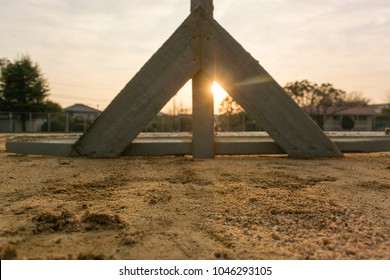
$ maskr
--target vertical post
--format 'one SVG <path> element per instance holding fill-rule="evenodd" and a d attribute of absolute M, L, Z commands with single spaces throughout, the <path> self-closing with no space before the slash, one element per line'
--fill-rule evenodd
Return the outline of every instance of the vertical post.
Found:
<path fill-rule="evenodd" d="M 202 72 L 204 71 L 200 71 L 192 77 L 192 97 L 193 101 L 192 108 L 193 109 L 192 116 L 192 154 L 194 158 L 212 158 L 215 156 L 214 139 L 214 99 L 211 88 L 213 81 Z M 209 13 L 213 16 L 213 0 L 191 0 L 191 12 L 200 5 Z M 200 43 L 199 55 L 205 55 L 202 50 L 204 48 L 202 45 L 203 38 L 200 38 L 201 42 Z M 205 37 L 203 33 L 201 37 Z"/>
<path fill-rule="evenodd" d="M 83 123 L 84 133 L 87 129 L 87 127 L 86 120 L 87 116 L 85 113 L 83 116 Z"/>
<path fill-rule="evenodd" d="M 211 14 L 213 15 L 214 6 L 213 5 L 213 0 L 191 0 L 191 11 L 193 11 L 197 6 L 201 6 L 207 11 Z"/>
<path fill-rule="evenodd" d="M 9 126 L 10 132 L 13 132 L 13 115 L 11 111 L 9 114 Z"/>
<path fill-rule="evenodd" d="M 28 131 L 33 131 L 32 115 L 32 114 L 33 113 L 29 112 L 29 126 Z"/>
<path fill-rule="evenodd" d="M 51 115 L 52 114 L 48 113 L 48 132 L 51 132 Z"/>
<path fill-rule="evenodd" d="M 243 121 L 243 130 L 241 130 L 245 132 L 246 130 L 246 122 L 245 118 L 246 114 L 244 113 L 242 113 Z"/>
<path fill-rule="evenodd" d="M 193 102 L 192 107 L 193 111 L 192 116 L 192 128 L 193 132 L 192 139 L 192 153 L 194 158 L 212 158 L 215 156 L 214 141 L 214 100 L 211 88 L 212 86 L 212 81 L 205 75 L 203 71 L 199 71 L 192 79 L 192 94 Z"/>
<path fill-rule="evenodd" d="M 66 116 L 65 122 L 66 121 L 65 131 L 68 132 L 69 132 L 69 114 L 67 111 L 65 116 Z"/>

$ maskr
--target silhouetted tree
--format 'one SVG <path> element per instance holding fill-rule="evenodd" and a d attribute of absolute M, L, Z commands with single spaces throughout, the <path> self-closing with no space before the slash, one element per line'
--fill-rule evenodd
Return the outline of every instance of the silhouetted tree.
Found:
<path fill-rule="evenodd" d="M 0 65 L 1 69 L 0 82 L 0 111 L 19 112 L 22 125 L 22 130 L 25 131 L 26 129 L 27 112 L 36 112 L 61 111 L 61 106 L 46 99 L 48 95 L 49 89 L 48 83 L 41 72 L 37 63 L 33 63 L 28 55 L 24 55 L 12 62 L 6 59 L 2 59 Z"/>
<path fill-rule="evenodd" d="M 229 95 L 227 95 L 222 101 L 219 107 L 219 111 L 220 115 L 224 116 L 223 120 L 220 124 L 220 127 L 217 127 L 217 130 L 228 130 L 226 131 L 234 130 L 232 131 L 238 130 L 242 131 L 243 130 L 242 125 L 243 125 L 243 121 L 242 121 L 246 114 L 241 106 Z"/>
<path fill-rule="evenodd" d="M 231 115 L 239 113 L 244 111 L 240 105 L 229 95 L 227 95 L 222 101 L 219 108 L 219 113 L 223 115 Z"/>
<path fill-rule="evenodd" d="M 370 104 L 370 100 L 369 98 L 365 98 L 362 93 L 358 92 L 352 92 L 346 94 L 343 101 L 343 106 L 346 107 L 361 107 L 368 106 L 369 102 Z"/>

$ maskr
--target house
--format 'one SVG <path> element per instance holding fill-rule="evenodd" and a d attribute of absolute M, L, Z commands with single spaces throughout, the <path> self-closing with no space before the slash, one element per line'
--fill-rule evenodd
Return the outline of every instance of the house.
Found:
<path fill-rule="evenodd" d="M 376 104 L 368 105 L 374 110 L 376 114 L 377 115 L 381 114 L 383 109 L 388 108 L 390 108 L 390 103 L 384 103 L 382 104 Z"/>
<path fill-rule="evenodd" d="M 370 131 L 375 130 L 375 120 L 376 112 L 372 107 L 368 106 L 362 107 L 355 107 L 343 109 L 333 108 L 329 108 L 326 113 L 317 114 L 313 114 L 312 111 L 307 113 L 318 123 L 321 123 L 321 127 L 326 131 L 343 131 L 347 130 L 352 131 Z"/>
<path fill-rule="evenodd" d="M 75 118 L 76 119 L 82 120 L 86 120 L 91 122 L 94 121 L 101 112 L 100 110 L 93 108 L 83 104 L 77 103 L 73 105 L 63 109 L 63 112 L 69 114 Z"/>
<path fill-rule="evenodd" d="M 369 106 L 372 107 L 376 113 L 375 124 L 375 130 L 383 131 L 385 128 L 390 127 L 390 103 L 384 104 L 374 104 Z"/>

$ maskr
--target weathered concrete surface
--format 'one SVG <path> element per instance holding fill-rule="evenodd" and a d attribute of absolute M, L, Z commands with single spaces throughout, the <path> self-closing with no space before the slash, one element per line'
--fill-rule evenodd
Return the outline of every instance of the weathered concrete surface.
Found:
<path fill-rule="evenodd" d="M 204 9 L 197 9 L 198 12 L 193 12 L 176 31 L 115 98 L 88 130 L 74 145 L 73 150 L 81 155 L 93 157 L 116 157 L 120 156 L 129 143 L 141 132 L 150 121 L 192 76 L 199 71 L 200 65 L 199 56 L 194 50 L 199 48 L 198 25 L 200 13 Z"/>
<path fill-rule="evenodd" d="M 204 79 L 207 75 L 209 80 L 217 80 L 247 112 L 252 118 L 262 125 L 280 147 L 292 157 L 338 157 L 342 155 L 338 147 L 325 136 L 320 129 L 294 102 L 277 83 L 239 43 L 234 40 L 213 18 L 213 0 L 191 0 L 191 14 L 168 40 L 117 96 L 103 113 L 74 145 L 70 155 L 81 155 L 93 157 L 116 157 L 122 154 L 126 148 L 144 128 L 148 123 L 190 78 L 194 78 L 194 128 L 193 153 L 194 157 L 210 157 L 214 155 L 211 124 L 210 99 L 204 88 L 209 82 Z M 202 74 L 199 78 L 196 73 Z"/>
<path fill-rule="evenodd" d="M 122 155 L 127 156 L 155 156 L 178 155 L 192 155 L 192 137 L 191 133 L 141 133 L 125 150 Z M 278 154 L 285 154 L 282 148 L 265 132 L 241 132 L 237 133 L 215 133 L 215 155 L 223 155 Z M 70 150 L 72 146 L 77 140 L 79 136 L 75 135 L 68 136 L 66 135 L 62 136 L 17 136 L 7 139 L 6 144 L 6 148 L 7 152 L 21 154 L 31 154 L 61 156 L 68 156 Z M 328 132 L 326 133 L 342 152 L 390 152 L 390 137 L 382 132 Z"/>
<path fill-rule="evenodd" d="M 195 10 L 198 6 L 202 6 L 206 11 L 212 15 L 213 13 L 214 8 L 213 4 L 213 0 L 191 0 L 191 12 Z"/>
<path fill-rule="evenodd" d="M 196 74 L 192 80 L 192 101 L 193 99 L 192 106 L 193 111 L 192 118 L 193 137 L 192 142 L 192 155 L 196 158 L 213 158 L 215 153 L 214 144 L 214 97 L 211 89 L 213 81 L 201 71 Z"/>
<path fill-rule="evenodd" d="M 320 129 L 311 119 L 285 92 L 282 88 L 236 40 L 227 32 L 208 14 L 204 13 L 202 19 L 206 25 L 211 26 L 210 47 L 211 59 L 202 61 L 202 68 L 209 76 L 214 78 L 244 109 L 251 118 L 262 124 L 265 129 L 280 147 L 291 156 L 298 157 L 337 157 L 342 155 L 338 147 L 327 138 Z"/>
<path fill-rule="evenodd" d="M 56 136 L 52 135 L 46 135 L 44 136 L 14 136 L 7 139 L 6 144 L 6 151 L 11 153 L 22 154 L 44 155 L 59 156 L 68 156 L 72 149 L 72 145 L 76 142 L 80 135 L 60 135 Z"/>

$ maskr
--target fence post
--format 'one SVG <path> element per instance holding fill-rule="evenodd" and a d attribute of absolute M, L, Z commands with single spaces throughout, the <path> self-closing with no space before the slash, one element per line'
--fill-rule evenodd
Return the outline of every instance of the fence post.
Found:
<path fill-rule="evenodd" d="M 11 111 L 9 114 L 9 125 L 10 127 L 9 128 L 10 132 L 13 132 L 13 115 Z"/>
<path fill-rule="evenodd" d="M 247 114 L 243 113 L 242 112 L 243 122 L 243 131 L 246 131 L 246 122 L 245 115 Z"/>
<path fill-rule="evenodd" d="M 65 131 L 68 132 L 69 132 L 69 114 L 70 113 L 66 112 L 66 121 L 65 119 L 66 123 L 65 126 L 66 124 Z"/>
<path fill-rule="evenodd" d="M 226 114 L 226 128 L 227 126 L 226 131 L 228 131 L 229 133 L 230 129 L 230 115 L 228 114 Z"/>
<path fill-rule="evenodd" d="M 83 121 L 84 131 L 85 133 L 87 129 L 86 124 L 86 116 L 84 113 L 83 117 Z"/>
<path fill-rule="evenodd" d="M 51 132 L 51 115 L 52 114 L 48 113 L 48 132 Z"/>

